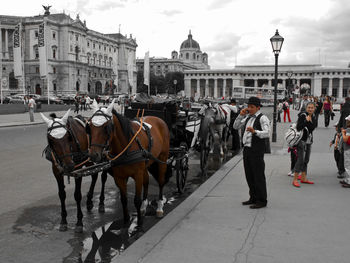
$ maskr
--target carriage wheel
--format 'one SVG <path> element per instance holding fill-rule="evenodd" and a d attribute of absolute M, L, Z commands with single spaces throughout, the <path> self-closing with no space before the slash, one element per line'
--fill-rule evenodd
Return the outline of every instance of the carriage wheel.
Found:
<path fill-rule="evenodd" d="M 206 177 L 207 176 L 208 164 L 208 160 L 210 148 L 210 135 L 208 131 L 206 138 L 202 139 L 201 144 L 200 161 L 201 173 L 202 177 Z"/>
<path fill-rule="evenodd" d="M 186 183 L 189 166 L 188 168 L 188 157 L 186 154 L 184 157 L 178 160 L 176 166 L 177 166 L 176 175 L 177 188 L 179 193 L 182 194 L 184 191 Z"/>

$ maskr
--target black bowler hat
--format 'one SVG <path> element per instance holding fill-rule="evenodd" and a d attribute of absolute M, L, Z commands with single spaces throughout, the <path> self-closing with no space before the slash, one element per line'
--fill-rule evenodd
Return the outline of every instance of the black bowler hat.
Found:
<path fill-rule="evenodd" d="M 257 97 L 250 97 L 247 103 L 249 106 L 249 104 L 254 105 L 258 107 L 262 107 L 263 105 L 261 103 L 260 99 Z"/>
<path fill-rule="evenodd" d="M 230 103 L 236 103 L 236 101 L 233 97 L 230 101 Z"/>

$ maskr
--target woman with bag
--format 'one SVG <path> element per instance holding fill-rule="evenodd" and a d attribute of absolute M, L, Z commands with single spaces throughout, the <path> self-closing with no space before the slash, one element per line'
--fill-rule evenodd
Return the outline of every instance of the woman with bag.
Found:
<path fill-rule="evenodd" d="M 297 146 L 297 160 L 294 169 L 294 173 L 293 186 L 300 187 L 298 180 L 298 176 L 300 172 L 301 174 L 300 182 L 307 184 L 314 184 L 314 182 L 307 180 L 307 168 L 310 157 L 311 151 L 311 146 L 313 142 L 313 131 L 316 127 L 316 118 L 314 114 L 315 110 L 315 105 L 313 102 L 309 102 L 306 106 L 306 112 L 303 112 L 298 115 L 298 119 L 296 128 L 299 131 L 303 130 L 303 135 Z"/>
<path fill-rule="evenodd" d="M 326 96 L 324 103 L 323 101 L 323 106 L 321 111 L 322 113 L 322 109 L 324 113 L 325 127 L 328 127 L 329 125 L 331 114 L 333 110 L 332 108 L 332 104 L 329 96 Z"/>

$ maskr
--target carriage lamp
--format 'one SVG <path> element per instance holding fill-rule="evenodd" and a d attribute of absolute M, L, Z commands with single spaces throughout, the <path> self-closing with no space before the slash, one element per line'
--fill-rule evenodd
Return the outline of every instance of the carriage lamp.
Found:
<path fill-rule="evenodd" d="M 273 127 L 272 138 L 272 142 L 276 142 L 277 138 L 276 126 L 277 116 L 277 95 L 278 75 L 278 57 L 281 50 L 284 39 L 281 35 L 280 37 L 278 30 L 276 30 L 276 32 L 274 36 L 270 38 L 270 40 L 274 54 L 275 54 L 275 73 L 274 92 L 274 99 L 273 118 Z"/>

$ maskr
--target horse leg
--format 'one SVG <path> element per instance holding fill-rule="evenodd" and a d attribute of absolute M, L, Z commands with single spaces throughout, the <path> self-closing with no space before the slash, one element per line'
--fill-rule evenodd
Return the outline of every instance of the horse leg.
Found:
<path fill-rule="evenodd" d="M 91 183 L 87 196 L 86 207 L 87 205 L 87 210 L 90 212 L 92 210 L 93 206 L 92 197 L 93 199 L 94 190 L 96 183 L 98 175 L 97 173 L 92 175 L 91 176 L 92 180 Z"/>
<path fill-rule="evenodd" d="M 75 229 L 76 234 L 77 233 L 82 233 L 83 231 L 83 221 L 82 223 L 83 214 L 81 208 L 81 202 L 82 198 L 81 189 L 82 179 L 81 177 L 75 179 L 75 188 L 74 197 L 76 202 L 77 208 L 77 221 Z"/>
<path fill-rule="evenodd" d="M 137 212 L 137 223 L 138 227 L 142 227 L 143 221 L 142 215 L 141 212 L 141 207 L 142 201 L 141 197 L 143 185 L 143 180 L 144 172 L 138 172 L 135 176 L 135 189 L 134 204 L 136 208 Z M 146 169 L 145 167 L 144 170 Z"/>
<path fill-rule="evenodd" d="M 163 195 L 163 188 L 165 184 L 165 176 L 167 168 L 167 166 L 168 165 L 159 163 L 158 166 L 159 178 L 158 176 L 159 191 L 159 195 L 158 197 L 159 199 L 157 203 L 156 217 L 158 218 L 162 218 L 164 213 L 163 209 L 165 201 L 166 201 L 164 196 Z M 160 160 L 165 161 L 166 161 L 167 157 L 164 158 L 165 154 L 164 156 L 160 155 L 159 158 Z"/>
<path fill-rule="evenodd" d="M 104 203 L 105 197 L 104 190 L 105 192 L 105 185 L 107 178 L 107 171 L 103 171 L 101 175 L 101 191 L 99 201 L 99 207 L 98 211 L 101 213 L 104 213 L 105 211 Z"/>
<path fill-rule="evenodd" d="M 144 171 L 143 180 L 143 199 L 141 207 L 141 214 L 143 217 L 146 213 L 147 208 L 148 204 L 148 198 L 147 200 L 148 195 L 149 177 L 148 171 L 146 170 Z"/>
<path fill-rule="evenodd" d="M 65 203 L 66 195 L 64 181 L 63 175 L 62 177 L 61 175 L 54 173 L 58 186 L 58 190 L 59 190 L 58 194 L 60 199 L 61 205 L 61 220 L 60 224 L 59 231 L 67 231 L 68 227 L 67 226 L 67 213 Z"/>
<path fill-rule="evenodd" d="M 123 209 L 124 220 L 124 224 L 126 224 L 130 222 L 130 217 L 128 212 L 127 203 L 127 184 L 126 180 L 118 177 L 114 177 L 116 185 L 117 185 L 120 191 L 120 196 Z"/>

